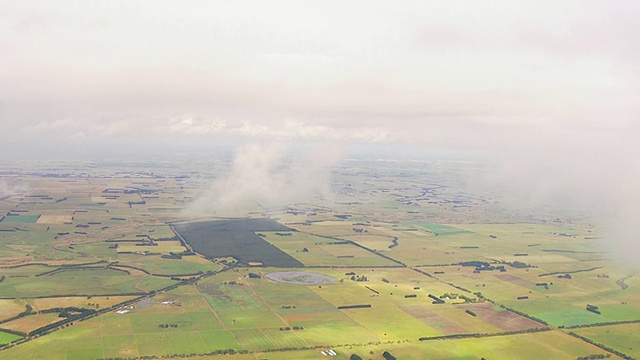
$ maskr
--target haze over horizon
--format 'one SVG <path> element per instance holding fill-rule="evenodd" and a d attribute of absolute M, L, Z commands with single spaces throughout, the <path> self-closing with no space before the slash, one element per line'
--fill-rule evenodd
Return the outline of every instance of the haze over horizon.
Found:
<path fill-rule="evenodd" d="M 440 150 L 463 151 L 471 156 L 487 152 L 501 155 L 502 168 L 493 180 L 508 190 L 543 202 L 560 196 L 569 204 L 581 204 L 604 216 L 612 234 L 625 237 L 617 223 L 638 213 L 640 148 L 635 145 L 640 129 L 640 44 L 636 38 L 640 3 L 633 1 L 511 1 L 341 2 L 333 1 L 219 2 L 123 1 L 99 2 L 31 1 L 0 3 L 0 117 L 4 138 L 0 148 L 17 156 L 54 157 L 61 151 L 100 157 L 118 149 L 159 149 L 178 152 L 194 146 L 206 149 L 226 145 L 243 150 L 246 144 L 283 143 L 375 147 L 382 153 L 392 148 L 400 154 Z"/>
<path fill-rule="evenodd" d="M 637 131 L 640 47 L 634 37 L 640 6 L 637 2 L 571 1 L 551 2 L 449 1 L 407 2 L 247 2 L 222 3 L 146 2 L 90 2 L 38 1 L 0 3 L 0 43 L 5 53 L 0 60 L 0 120 L 10 143 L 35 146 L 53 138 L 59 143 L 90 148 L 92 144 L 131 143 L 158 145 L 169 139 L 177 143 L 254 142 L 270 141 L 378 143 L 478 149 L 536 147 L 561 136 L 580 138 L 586 143 Z"/>

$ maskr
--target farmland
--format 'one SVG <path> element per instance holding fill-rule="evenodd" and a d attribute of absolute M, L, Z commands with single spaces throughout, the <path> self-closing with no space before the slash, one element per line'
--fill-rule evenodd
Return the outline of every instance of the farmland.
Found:
<path fill-rule="evenodd" d="M 589 356 L 638 357 L 637 331 L 640 320 L 640 275 L 616 262 L 598 240 L 599 229 L 588 219 L 577 214 L 549 213 L 529 207 L 507 207 L 493 191 L 470 195 L 456 188 L 461 174 L 474 174 L 461 163 L 453 174 L 427 162 L 420 165 L 398 163 L 380 164 L 356 159 L 333 170 L 332 198 L 316 198 L 280 207 L 253 205 L 250 209 L 193 213 L 189 207 L 224 168 L 194 161 L 174 167 L 161 162 L 139 171 L 136 164 L 73 164 L 43 171 L 25 166 L 0 177 L 8 188 L 22 181 L 30 185 L 0 199 L 0 331 L 0 358 L 92 359 L 223 355 L 230 359 L 288 358 L 317 360 L 332 349 L 341 360 L 353 354 L 372 359 L 381 359 L 386 351 L 401 359 L 442 358 L 576 358 Z"/>
<path fill-rule="evenodd" d="M 238 219 L 236 220 L 228 220 L 208 222 L 191 223 L 174 225 L 176 232 L 196 251 L 210 258 L 223 257 L 233 257 L 243 264 L 248 265 L 252 263 L 269 266 L 290 267 L 302 267 L 301 263 L 289 256 L 281 250 L 264 241 L 256 232 L 273 232 L 279 236 L 290 236 L 290 229 L 272 220 L 266 219 Z"/>

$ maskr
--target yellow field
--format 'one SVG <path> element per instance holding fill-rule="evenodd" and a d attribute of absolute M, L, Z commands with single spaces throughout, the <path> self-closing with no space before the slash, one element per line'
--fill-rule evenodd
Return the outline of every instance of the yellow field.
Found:
<path fill-rule="evenodd" d="M 78 297 L 64 297 L 44 298 L 30 299 L 26 301 L 33 307 L 34 311 L 40 311 L 42 310 L 60 307 L 72 307 L 102 309 L 134 298 L 134 296 L 97 296 L 89 298 L 77 296 Z"/>
<path fill-rule="evenodd" d="M 71 224 L 73 220 L 71 215 L 43 215 L 45 214 L 41 215 L 37 222 L 39 224 Z"/>
<path fill-rule="evenodd" d="M 119 244 L 118 249 L 118 253 L 127 252 L 143 252 L 147 251 L 153 253 L 169 254 L 171 252 L 180 253 L 186 250 L 179 241 L 156 241 L 157 246 L 137 246 L 133 243 L 123 243 Z"/>
<path fill-rule="evenodd" d="M 8 299 L 2 299 L 0 302 L 0 319 L 5 319 L 17 315 L 25 310 L 25 305 L 20 300 Z"/>
<path fill-rule="evenodd" d="M 46 314 L 40 314 L 28 315 L 12 321 L 2 324 L 2 327 L 16 331 L 27 333 L 31 331 L 52 323 L 62 320 L 62 318 L 60 318 L 58 313 L 50 313 Z"/>

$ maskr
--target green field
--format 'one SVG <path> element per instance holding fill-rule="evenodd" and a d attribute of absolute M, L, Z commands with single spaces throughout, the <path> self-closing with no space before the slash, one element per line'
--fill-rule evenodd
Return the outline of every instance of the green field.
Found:
<path fill-rule="evenodd" d="M 575 329 L 570 331 L 572 331 L 597 343 L 617 350 L 633 358 L 640 358 L 640 339 L 637 334 L 640 330 L 640 323 L 634 323 L 632 324 L 624 324 Z"/>
<path fill-rule="evenodd" d="M 3 345 L 8 344 L 17 340 L 21 339 L 22 337 L 18 335 L 6 332 L 0 330 L 0 345 Z"/>
<path fill-rule="evenodd" d="M 415 227 L 425 229 L 431 232 L 436 236 L 445 236 L 452 235 L 465 234 L 470 233 L 470 231 L 450 226 L 440 224 L 417 222 L 408 223 L 402 226 L 410 228 Z"/>
<path fill-rule="evenodd" d="M 308 359 L 329 358 L 320 351 L 334 350 L 340 360 L 355 354 L 367 359 L 383 358 L 385 350 L 400 359 L 574 359 L 587 356 L 615 356 L 614 351 L 638 358 L 637 323 L 640 318 L 640 278 L 634 270 L 620 266 L 600 244 L 595 220 L 528 208 L 506 208 L 490 194 L 461 194 L 456 173 L 414 164 L 357 162 L 335 169 L 335 196 L 279 207 L 250 204 L 245 208 L 194 214 L 190 207 L 224 169 L 223 164 L 211 169 L 201 164 L 163 165 L 147 172 L 126 164 L 78 169 L 79 176 L 41 176 L 31 170 L 20 174 L 30 183 L 30 192 L 0 201 L 3 213 L 19 213 L 0 222 L 0 266 L 0 329 L 33 335 L 14 346 L 0 350 L 2 359 L 90 359 L 160 357 L 212 357 L 233 350 L 224 359 Z M 320 283 L 287 283 L 266 276 L 277 272 L 302 272 L 322 275 L 333 281 Z M 1 331 L 0 345 L 20 340 L 20 336 Z M 586 308 L 596 306 L 598 314 Z"/>
<path fill-rule="evenodd" d="M 291 236 L 279 236 L 275 233 L 265 232 L 261 233 L 268 242 L 281 249 L 289 255 L 302 263 L 307 267 L 324 266 L 336 266 L 340 267 L 359 266 L 397 266 L 397 264 L 372 252 L 357 246 L 351 243 L 346 243 L 313 235 L 300 232 L 291 233 Z"/>
<path fill-rule="evenodd" d="M 1 223 L 16 223 L 20 224 L 27 223 L 35 223 L 41 215 L 7 215 L 2 219 Z"/>
<path fill-rule="evenodd" d="M 38 277 L 20 278 L 9 278 L 0 283 L 0 293 L 5 297 L 12 297 L 21 298 L 69 295 L 91 295 L 143 293 L 170 285 L 173 281 L 165 278 L 135 277 L 119 271 L 108 269 L 85 269 L 81 270 L 65 269 L 63 271 Z"/>

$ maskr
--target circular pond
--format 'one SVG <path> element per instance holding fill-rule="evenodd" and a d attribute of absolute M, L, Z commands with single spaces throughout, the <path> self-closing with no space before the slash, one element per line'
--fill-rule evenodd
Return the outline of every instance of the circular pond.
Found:
<path fill-rule="evenodd" d="M 336 282 L 335 278 L 323 274 L 308 272 L 290 271 L 288 272 L 275 272 L 264 275 L 268 278 L 275 281 L 286 283 L 303 285 L 307 285 L 328 284 Z"/>

